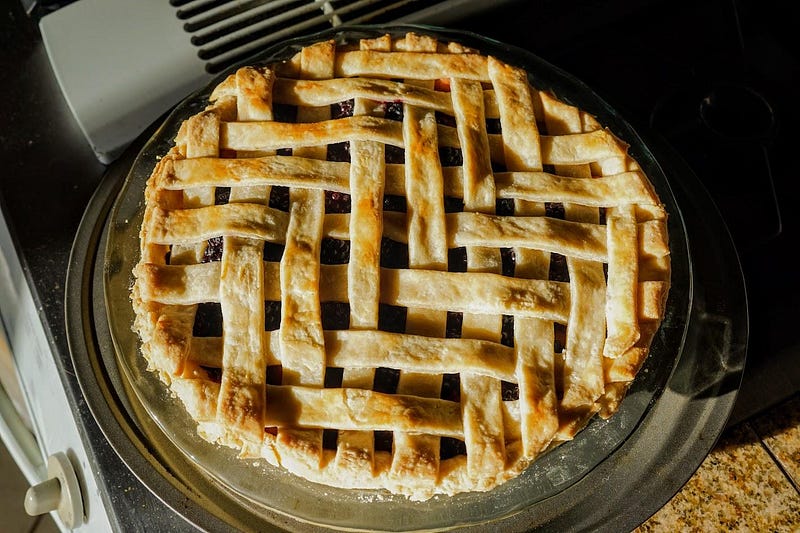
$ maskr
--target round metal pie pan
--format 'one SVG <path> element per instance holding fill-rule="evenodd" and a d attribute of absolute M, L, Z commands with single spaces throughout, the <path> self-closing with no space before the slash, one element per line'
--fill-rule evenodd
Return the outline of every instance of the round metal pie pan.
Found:
<path fill-rule="evenodd" d="M 308 482 L 263 462 L 237 459 L 235 451 L 209 444 L 196 435 L 194 422 L 153 373 L 146 370 L 138 349 L 129 297 L 131 271 L 138 258 L 138 233 L 143 211 L 143 190 L 157 157 L 167 152 L 182 120 L 203 109 L 210 90 L 226 73 L 176 107 L 165 120 L 140 137 L 109 172 L 92 200 L 76 237 L 68 280 L 67 321 L 72 356 L 86 401 L 111 445 L 142 483 L 189 523 L 202 529 L 216 530 L 223 524 L 244 530 L 285 529 L 418 530 L 491 527 L 510 532 L 543 527 L 564 530 L 631 529 L 642 522 L 666 502 L 692 474 L 713 445 L 730 413 L 743 368 L 747 335 L 747 310 L 741 271 L 729 235 L 709 197 L 683 162 L 656 139 L 645 140 L 583 83 L 532 54 L 474 34 L 419 26 L 365 26 L 334 30 L 285 42 L 267 50 L 247 63 L 269 62 L 288 57 L 309 43 L 326 38 L 348 41 L 411 31 L 431 34 L 443 41 L 457 41 L 527 70 L 535 88 L 552 90 L 557 97 L 592 114 L 630 145 L 630 152 L 650 178 L 669 214 L 672 280 L 666 315 L 650 354 L 615 416 L 606 421 L 596 418 L 573 439 L 542 456 L 520 476 L 487 493 L 469 493 L 417 503 L 385 492 L 335 489 Z"/>

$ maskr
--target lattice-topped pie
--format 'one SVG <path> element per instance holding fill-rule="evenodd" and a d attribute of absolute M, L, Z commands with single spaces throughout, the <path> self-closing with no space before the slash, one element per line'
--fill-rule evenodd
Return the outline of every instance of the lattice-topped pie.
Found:
<path fill-rule="evenodd" d="M 532 87 L 525 71 L 462 46 L 411 33 L 398 38 L 385 36 L 344 45 L 330 40 L 307 46 L 287 61 L 238 69 L 214 89 L 207 108 L 183 122 L 173 147 L 157 164 L 147 184 L 140 252 L 132 298 L 146 362 L 184 403 L 203 439 L 239 449 L 243 457 L 259 457 L 315 482 L 347 488 L 384 489 L 414 498 L 487 490 L 516 476 L 547 449 L 572 437 L 596 414 L 613 415 L 646 356 L 664 314 L 670 271 L 665 211 L 651 184 L 622 142 L 590 115 Z"/>

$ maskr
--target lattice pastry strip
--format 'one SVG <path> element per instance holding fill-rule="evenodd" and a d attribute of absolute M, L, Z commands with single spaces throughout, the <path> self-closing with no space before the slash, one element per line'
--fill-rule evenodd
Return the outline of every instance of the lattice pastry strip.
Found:
<path fill-rule="evenodd" d="M 436 494 L 489 489 L 515 476 L 549 446 L 574 436 L 593 414 L 612 415 L 643 362 L 662 317 L 670 278 L 666 214 L 646 176 L 627 154 L 627 147 L 587 114 L 531 87 L 526 72 L 464 47 L 411 33 L 402 38 L 364 39 L 356 47 L 325 42 L 306 47 L 285 63 L 239 69 L 214 89 L 210 108 L 185 122 L 170 153 L 157 164 L 148 183 L 139 262 L 132 294 L 144 358 L 182 401 L 204 439 L 240 449 L 317 482 L 352 488 L 383 488 L 422 500 Z M 202 331 L 213 309 L 218 309 L 224 331 Z"/>
<path fill-rule="evenodd" d="M 407 221 L 408 263 L 410 268 L 447 270 L 445 214 L 443 200 L 443 175 L 437 151 L 438 130 L 433 110 L 403 103 L 404 169 L 404 187 L 408 214 Z M 393 459 L 390 474 L 397 486 L 404 486 L 407 478 L 415 477 L 430 490 L 437 484 L 440 467 L 440 441 L 439 436 L 399 431 L 392 434 Z M 432 310 L 423 305 L 407 307 L 405 329 L 407 333 L 435 336 L 445 336 L 447 310 Z M 401 371 L 398 377 L 397 393 L 439 398 L 442 393 L 442 375 Z M 436 48 L 436 43 L 426 39 L 412 40 L 407 47 L 420 52 Z M 411 84 L 433 89 L 433 82 L 412 82 Z M 420 175 L 428 179 L 421 180 Z"/>
<path fill-rule="evenodd" d="M 350 171 L 349 182 L 351 198 L 351 214 L 349 223 L 350 255 L 348 266 L 347 300 L 350 304 L 350 327 L 367 332 L 377 330 L 378 326 L 380 303 L 380 249 L 383 230 L 383 202 L 385 175 L 385 149 L 381 143 L 370 141 L 352 141 L 350 145 Z M 372 431 L 352 431 L 340 430 L 337 436 L 336 463 L 345 476 L 347 471 L 358 470 L 370 472 L 374 471 L 374 439 Z M 377 364 L 361 366 L 331 361 L 329 366 L 343 367 L 342 387 L 371 389 L 374 381 Z M 353 98 L 353 115 L 369 115 L 374 102 L 357 96 L 354 91 L 349 94 L 337 94 L 327 105 Z M 363 49 L 391 50 L 391 40 L 385 39 L 373 41 L 362 40 L 359 46 Z M 333 353 L 335 342 L 326 336 L 326 348 Z M 370 352 L 370 345 L 362 346 L 361 352 Z"/>
<path fill-rule="evenodd" d="M 518 386 L 519 421 L 521 441 L 521 454 L 526 457 L 535 457 L 550 444 L 558 426 L 558 417 L 555 379 L 554 324 L 548 320 L 514 315 L 514 340 Z M 491 58 L 489 58 L 489 72 L 496 95 L 502 131 L 504 132 L 504 159 L 506 167 L 510 172 L 518 171 L 539 172 L 543 176 L 539 131 L 537 125 L 534 98 L 524 72 Z M 522 246 L 513 249 L 515 256 L 515 276 L 530 279 L 545 279 L 549 275 L 550 255 L 540 249 Z M 517 215 L 540 217 L 546 213 L 544 204 L 522 196 L 514 198 L 514 210 Z M 495 175 L 495 184 L 500 197 L 502 185 L 497 184 L 499 176 Z"/>

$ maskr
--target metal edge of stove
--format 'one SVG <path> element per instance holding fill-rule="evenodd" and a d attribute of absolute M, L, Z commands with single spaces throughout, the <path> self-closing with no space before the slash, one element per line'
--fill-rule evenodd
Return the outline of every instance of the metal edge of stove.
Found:
<path fill-rule="evenodd" d="M 490 2 L 470 0 L 445 0 L 435 5 L 419 10 L 411 14 L 400 17 L 392 22 L 396 24 L 424 24 L 443 25 L 452 22 L 456 20 L 474 16 L 488 9 L 494 9 L 504 5 L 520 2 L 522 0 L 495 0 Z"/>
<path fill-rule="evenodd" d="M 538 505 L 536 521 L 547 520 L 548 526 L 570 529 L 587 527 L 614 530 L 623 527 L 634 527 L 667 501 L 688 479 L 714 444 L 732 409 L 746 353 L 747 331 L 747 315 L 742 276 L 737 255 L 725 226 L 706 192 L 684 164 L 682 169 L 670 174 L 678 179 L 675 189 L 680 189 L 690 218 L 706 214 L 700 225 L 706 231 L 690 237 L 693 250 L 713 249 L 716 253 L 702 254 L 701 269 L 705 275 L 727 273 L 722 283 L 728 290 L 724 295 L 716 285 L 711 292 L 696 284 L 696 304 L 692 309 L 692 320 L 704 322 L 724 315 L 729 306 L 725 299 L 733 297 L 735 314 L 723 322 L 723 344 L 715 364 L 702 366 L 699 377 L 696 369 L 701 359 L 700 350 L 719 347 L 720 337 L 707 338 L 714 328 L 701 328 L 688 342 L 691 353 L 680 361 L 663 395 L 668 399 L 661 403 L 662 411 L 680 406 L 685 412 L 670 433 L 663 427 L 650 429 L 647 435 L 630 438 L 622 447 L 663 447 L 665 438 L 669 439 L 670 456 L 679 455 L 684 461 L 672 461 L 667 456 L 640 465 L 657 480 L 636 488 L 640 499 L 632 504 L 618 501 L 621 490 L 601 506 L 588 506 L 589 512 L 559 514 L 565 498 L 575 498 L 569 490 Z M 165 472 L 153 472 L 153 457 L 147 457 L 146 446 L 129 441 L 138 438 L 135 422 L 124 413 L 125 406 L 108 407 L 121 399 L 112 390 L 115 386 L 104 372 L 96 350 L 98 339 L 91 330 L 92 322 L 86 311 L 93 306 L 86 287 L 91 285 L 92 270 L 104 267 L 93 263 L 109 206 L 119 185 L 119 177 L 110 172 L 87 210 L 86 224 L 82 223 L 75 244 L 77 258 L 84 257 L 82 276 L 68 275 L 68 316 L 81 316 L 80 325 L 68 326 L 73 359 L 86 359 L 75 367 L 90 365 L 91 374 L 99 380 L 103 391 L 93 390 L 91 384 L 81 385 L 93 412 L 112 445 L 141 481 L 170 507 L 197 526 L 217 524 L 215 517 L 187 515 L 186 508 L 191 499 L 174 479 L 156 479 Z M 593 473 L 607 480 L 616 480 L 621 487 L 627 486 L 628 473 L 623 474 L 611 464 L 600 464 Z M 523 511 L 503 522 L 503 530 L 528 529 L 532 517 Z M 597 516 L 599 508 L 606 509 L 610 503 L 619 504 L 623 510 L 610 518 Z M 681 162 L 675 154 L 664 156 L 680 168 Z M 658 149 L 659 156 L 669 150 Z"/>

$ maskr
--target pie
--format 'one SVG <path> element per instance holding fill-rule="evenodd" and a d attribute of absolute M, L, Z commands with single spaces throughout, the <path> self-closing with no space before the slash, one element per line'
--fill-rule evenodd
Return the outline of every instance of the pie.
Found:
<path fill-rule="evenodd" d="M 143 358 L 191 415 L 203 440 L 237 449 L 243 458 L 260 458 L 311 481 L 351 489 L 382 489 L 417 500 L 469 491 L 486 491 L 517 476 L 541 454 L 576 435 L 595 415 L 609 417 L 615 412 L 646 357 L 663 318 L 670 281 L 667 213 L 653 186 L 624 143 L 589 114 L 533 86 L 526 71 L 457 43 L 441 42 L 426 34 L 408 33 L 348 42 L 322 41 L 304 47 L 288 60 L 240 68 L 216 85 L 203 110 L 183 122 L 171 149 L 158 160 L 146 185 L 140 256 L 131 293 Z"/>

